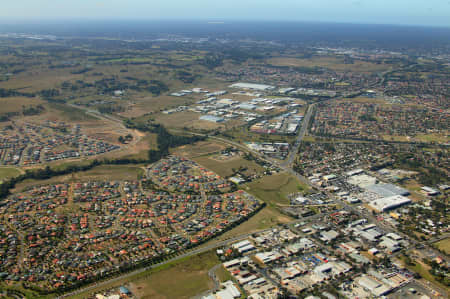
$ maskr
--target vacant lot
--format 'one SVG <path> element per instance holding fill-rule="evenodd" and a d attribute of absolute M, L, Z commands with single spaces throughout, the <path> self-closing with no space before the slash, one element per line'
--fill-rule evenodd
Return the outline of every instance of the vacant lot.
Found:
<path fill-rule="evenodd" d="M 450 238 L 446 238 L 448 239 L 445 239 L 434 244 L 439 248 L 439 249 L 443 251 L 448 255 L 450 254 Z"/>
<path fill-rule="evenodd" d="M 201 156 L 203 157 L 194 158 L 195 161 L 201 165 L 215 172 L 223 177 L 231 176 L 235 170 L 238 170 L 241 166 L 247 170 L 243 171 L 246 175 L 248 175 L 261 173 L 265 170 L 255 162 L 246 160 L 240 157 L 233 158 L 227 161 L 219 161 L 213 158 L 215 156 Z"/>
<path fill-rule="evenodd" d="M 175 264 L 168 268 L 152 274 L 145 278 L 134 281 L 130 284 L 131 291 L 140 298 L 159 298 L 163 299 L 176 298 L 189 298 L 207 290 L 212 287 L 212 283 L 208 275 L 208 270 L 220 262 L 214 252 L 208 252 Z"/>
<path fill-rule="evenodd" d="M 209 289 L 212 285 L 207 273 L 207 271 L 220 262 L 214 252 L 210 251 L 202 254 L 172 262 L 154 269 L 138 274 L 126 279 L 122 279 L 102 287 L 68 298 L 75 299 L 87 298 L 92 295 L 102 291 L 123 285 L 127 285 L 138 298 L 158 298 L 162 299 L 169 298 L 189 298 Z"/>
<path fill-rule="evenodd" d="M 339 57 L 318 56 L 308 59 L 291 58 L 285 57 L 272 58 L 267 61 L 267 63 L 276 66 L 307 67 L 322 67 L 338 71 L 373 72 L 377 72 L 384 71 L 389 69 L 389 65 L 371 63 L 363 61 L 355 60 L 352 64 L 348 63 L 344 63 L 344 59 Z"/>
<path fill-rule="evenodd" d="M 22 106 L 30 106 L 30 105 L 34 106 L 39 105 L 41 104 L 45 106 L 43 101 L 38 98 L 18 97 L 9 97 L 7 98 L 0 98 L 0 114 L 11 112 L 22 112 Z"/>
<path fill-rule="evenodd" d="M 270 206 L 274 206 L 277 204 L 288 204 L 289 202 L 287 196 L 292 193 L 297 192 L 308 189 L 308 187 L 303 185 L 294 177 L 286 173 L 281 173 L 268 176 L 266 176 L 247 185 L 249 189 L 248 191 L 264 201 Z"/>
<path fill-rule="evenodd" d="M 110 165 L 103 165 L 94 168 L 91 170 L 74 174 L 74 179 L 85 180 L 136 180 L 140 176 L 144 175 L 144 170 L 137 166 L 132 166 Z"/>
<path fill-rule="evenodd" d="M 185 111 L 183 112 L 179 112 L 171 114 L 160 114 L 155 117 L 155 121 L 162 124 L 168 128 L 186 128 L 198 130 L 213 130 L 221 128 L 224 128 L 224 125 L 222 124 L 206 121 L 199 120 L 200 113 Z"/>
<path fill-rule="evenodd" d="M 122 116 L 127 117 L 145 117 L 144 114 L 151 113 L 158 113 L 163 110 L 175 108 L 179 106 L 191 104 L 196 101 L 188 97 L 177 97 L 165 95 L 154 97 L 134 97 L 135 104 L 131 105 L 131 109 L 121 113 L 118 113 Z"/>
<path fill-rule="evenodd" d="M 13 167 L 0 167 L 0 182 L 9 178 L 11 178 L 20 175 L 21 173 L 19 170 Z"/>
<path fill-rule="evenodd" d="M 193 158 L 195 157 L 202 156 L 214 153 L 216 153 L 226 148 L 223 144 L 218 143 L 210 141 L 206 141 L 202 142 L 198 142 L 194 144 L 190 145 L 187 145 L 179 147 L 174 151 L 175 154 L 189 158 Z"/>

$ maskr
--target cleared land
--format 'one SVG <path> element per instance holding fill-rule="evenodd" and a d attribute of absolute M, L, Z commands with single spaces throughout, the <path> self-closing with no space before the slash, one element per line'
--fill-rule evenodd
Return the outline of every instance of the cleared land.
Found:
<path fill-rule="evenodd" d="M 9 178 L 11 178 L 17 176 L 21 174 L 21 171 L 16 168 L 12 167 L 0 167 L 0 182 Z"/>
<path fill-rule="evenodd" d="M 41 105 L 46 103 L 38 98 L 18 97 L 9 97 L 7 98 L 0 98 L 1 114 L 11 112 L 21 112 L 22 110 L 22 106 L 28 106 L 33 105 L 31 106 Z"/>
<path fill-rule="evenodd" d="M 216 153 L 226 148 L 226 146 L 212 141 L 204 141 L 202 142 L 198 142 L 194 144 L 182 146 L 177 148 L 174 152 L 175 154 L 183 156 L 188 158 L 192 158 L 211 154 Z"/>
<path fill-rule="evenodd" d="M 97 289 L 74 296 L 68 298 L 75 299 L 86 298 L 101 291 L 124 285 L 128 285 L 134 294 L 141 298 L 158 298 L 162 299 L 169 298 L 189 298 L 209 289 L 212 285 L 207 273 L 207 271 L 220 262 L 214 252 L 210 251 L 199 255 L 182 259 L 135 275 L 127 279 L 120 280 Z M 173 286 L 176 281 L 176 287 Z"/>
<path fill-rule="evenodd" d="M 224 128 L 224 124 L 217 123 L 206 121 L 199 120 L 199 113 L 185 111 L 177 113 L 169 114 L 160 114 L 155 117 L 156 122 L 160 123 L 169 128 L 187 128 L 197 130 L 213 130 L 221 128 Z"/>
<path fill-rule="evenodd" d="M 288 204 L 289 202 L 287 197 L 289 194 L 297 192 L 308 189 L 308 187 L 302 184 L 294 177 L 288 174 L 284 173 L 280 173 L 269 176 L 266 176 L 258 180 L 251 183 L 247 184 L 248 190 L 252 194 L 266 202 L 269 206 L 274 206 L 277 204 Z"/>
<path fill-rule="evenodd" d="M 208 270 L 220 262 L 214 252 L 207 252 L 207 253 L 195 256 L 187 260 L 169 267 L 169 268 L 152 274 L 146 278 L 133 281 L 130 285 L 131 290 L 140 298 L 189 298 L 207 290 L 212 287 L 212 283 L 208 275 Z M 173 286 L 176 281 L 176 287 Z"/>
<path fill-rule="evenodd" d="M 347 71 L 372 72 L 376 72 L 388 70 L 390 66 L 382 64 L 378 64 L 356 60 L 352 63 L 345 63 L 343 59 L 338 57 L 322 56 L 317 56 L 307 59 L 294 58 L 282 57 L 272 58 L 267 60 L 268 64 L 276 66 L 306 67 L 322 67 L 338 71 Z"/>
<path fill-rule="evenodd" d="M 214 159 L 214 156 L 201 156 L 203 157 L 193 158 L 196 162 L 213 171 L 217 173 L 223 177 L 231 176 L 235 171 L 242 167 L 246 169 L 244 172 L 246 175 L 250 175 L 262 173 L 264 170 L 261 166 L 251 161 L 246 160 L 240 157 L 233 158 L 227 161 L 219 161 Z"/>
<path fill-rule="evenodd" d="M 439 249 L 443 251 L 448 255 L 450 254 L 450 238 L 448 238 L 443 240 L 442 240 L 434 244 L 439 248 Z"/>

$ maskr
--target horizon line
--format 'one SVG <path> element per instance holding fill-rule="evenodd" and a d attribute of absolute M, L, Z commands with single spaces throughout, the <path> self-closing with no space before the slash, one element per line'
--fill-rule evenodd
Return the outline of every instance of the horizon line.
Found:
<path fill-rule="evenodd" d="M 24 25 L 39 22 L 45 23 L 60 22 L 69 22 L 69 25 L 75 22 L 93 22 L 97 23 L 118 22 L 174 22 L 172 23 L 181 22 L 204 22 L 205 24 L 216 25 L 225 25 L 228 23 L 238 22 L 251 23 L 265 22 L 270 23 L 293 23 L 316 24 L 363 25 L 373 25 L 387 26 L 408 27 L 437 28 L 446 29 L 450 29 L 450 24 L 446 25 L 442 24 L 426 24 L 404 23 L 375 22 L 341 21 L 306 20 L 299 20 L 285 19 L 281 20 L 273 19 L 253 19 L 249 20 L 241 19 L 218 19 L 196 18 L 179 18 L 175 19 L 163 18 L 155 18 L 151 19 L 147 18 L 138 18 L 134 19 L 128 18 L 85 18 L 81 17 L 59 18 L 30 18 L 2 17 L 0 24 L 7 25 Z"/>

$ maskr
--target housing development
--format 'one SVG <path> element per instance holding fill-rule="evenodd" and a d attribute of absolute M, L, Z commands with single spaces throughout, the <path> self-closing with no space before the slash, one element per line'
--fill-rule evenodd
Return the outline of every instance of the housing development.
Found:
<path fill-rule="evenodd" d="M 248 31 L 225 34 L 213 31 L 170 34 L 136 29 L 122 34 L 101 33 L 28 34 L 11 32 L 0 34 L 0 298 L 194 298 L 198 299 L 345 298 L 448 298 L 450 283 L 450 195 L 450 105 L 450 54 L 447 39 L 429 41 L 436 32 L 418 38 L 421 47 L 401 38 L 382 40 L 346 36 L 330 41 L 328 29 L 321 38 L 284 37 L 291 32 L 281 25 L 283 33 L 264 32 L 261 37 Z"/>

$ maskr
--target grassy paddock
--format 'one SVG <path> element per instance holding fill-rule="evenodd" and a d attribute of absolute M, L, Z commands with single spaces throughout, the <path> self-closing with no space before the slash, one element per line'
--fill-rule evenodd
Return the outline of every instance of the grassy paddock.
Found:
<path fill-rule="evenodd" d="M 215 160 L 213 156 L 204 156 L 200 157 L 194 158 L 195 161 L 201 165 L 213 171 L 223 177 L 227 177 L 233 174 L 233 169 L 237 170 L 240 166 L 248 169 L 244 172 L 248 175 L 262 173 L 263 168 L 254 162 L 246 160 L 240 157 L 233 158 L 227 161 L 221 161 Z"/>
<path fill-rule="evenodd" d="M 298 192 L 301 190 L 308 190 L 308 187 L 302 184 L 294 177 L 288 174 L 284 173 L 280 173 L 269 176 L 266 176 L 262 178 L 247 185 L 249 189 L 248 191 L 264 201 L 270 206 L 274 206 L 277 204 L 289 204 L 287 196 L 292 193 Z"/>
<path fill-rule="evenodd" d="M 434 244 L 438 249 L 443 251 L 444 252 L 448 255 L 450 254 L 450 238 L 446 238 L 446 239 L 440 241 Z"/>
<path fill-rule="evenodd" d="M 21 172 L 19 169 L 12 167 L 0 167 L 0 182 L 7 179 L 18 176 L 22 173 Z"/>
<path fill-rule="evenodd" d="M 207 273 L 209 269 L 220 262 L 213 251 L 210 251 L 196 256 L 184 258 L 164 265 L 109 284 L 68 298 L 75 299 L 86 298 L 102 291 L 128 284 L 132 292 L 140 298 L 188 298 L 208 289 L 212 286 Z"/>

